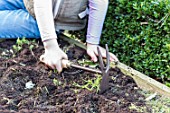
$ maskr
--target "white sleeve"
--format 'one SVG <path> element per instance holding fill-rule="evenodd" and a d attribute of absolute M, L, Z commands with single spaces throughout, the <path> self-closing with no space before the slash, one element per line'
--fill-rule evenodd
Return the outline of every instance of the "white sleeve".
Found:
<path fill-rule="evenodd" d="M 43 42 L 44 41 L 50 39 L 57 38 L 57 36 L 55 30 L 54 20 L 53 11 L 53 1 L 51 0 L 34 0 L 34 8 L 37 22 L 41 36 Z"/>

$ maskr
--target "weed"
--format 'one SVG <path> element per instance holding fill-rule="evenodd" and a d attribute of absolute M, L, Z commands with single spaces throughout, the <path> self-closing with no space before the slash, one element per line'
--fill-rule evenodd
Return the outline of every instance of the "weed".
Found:
<path fill-rule="evenodd" d="M 100 82 L 102 78 L 102 76 L 101 75 L 97 75 L 97 78 L 88 80 L 84 80 L 85 84 L 84 85 L 80 85 L 76 83 L 72 84 L 75 86 L 83 89 L 86 89 L 90 91 L 96 90 L 94 91 L 99 92 L 100 88 Z"/>
<path fill-rule="evenodd" d="M 58 73 L 57 69 L 52 70 L 55 72 L 53 73 Z"/>
<path fill-rule="evenodd" d="M 53 82 L 55 86 L 59 86 L 63 83 L 62 82 L 54 78 L 53 81 Z"/>
<path fill-rule="evenodd" d="M 21 49 L 22 51 L 23 45 L 27 44 L 25 45 L 29 45 L 29 49 L 31 52 L 34 47 L 35 47 L 36 43 L 35 45 L 35 40 L 31 41 L 27 40 L 24 36 L 22 39 L 18 38 L 16 42 L 16 45 L 13 45 L 13 48 L 15 52 L 19 52 Z"/>

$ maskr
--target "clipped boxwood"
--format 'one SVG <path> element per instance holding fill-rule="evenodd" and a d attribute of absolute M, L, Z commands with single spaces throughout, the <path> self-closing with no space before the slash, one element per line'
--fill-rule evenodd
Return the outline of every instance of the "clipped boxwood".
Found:
<path fill-rule="evenodd" d="M 170 84 L 170 0 L 110 0 L 109 8 L 102 35 L 101 44 L 108 43 L 111 51 L 117 55 L 120 61 L 130 66 L 143 73 L 161 81 L 168 84 L 168 81 Z"/>

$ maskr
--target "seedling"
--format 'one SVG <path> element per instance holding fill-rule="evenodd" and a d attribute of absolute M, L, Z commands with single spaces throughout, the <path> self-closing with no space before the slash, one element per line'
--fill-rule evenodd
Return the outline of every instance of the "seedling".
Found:
<path fill-rule="evenodd" d="M 13 49 L 17 52 L 21 50 L 22 50 L 24 44 L 29 45 L 29 50 L 32 51 L 32 49 L 33 49 L 35 44 L 35 40 L 31 41 L 27 40 L 24 36 L 22 39 L 18 38 L 16 42 L 16 45 L 13 46 Z"/>
<path fill-rule="evenodd" d="M 16 42 L 16 45 L 13 46 L 13 49 L 17 52 L 21 50 L 22 48 L 23 43 L 24 44 L 28 44 L 28 41 L 24 38 L 22 39 L 18 38 Z"/>
<path fill-rule="evenodd" d="M 56 86 L 60 86 L 62 84 L 61 81 L 58 80 L 54 78 L 53 81 L 54 85 Z"/>
<path fill-rule="evenodd" d="M 57 69 L 52 70 L 55 72 L 53 73 L 58 73 Z"/>
<path fill-rule="evenodd" d="M 82 85 L 80 85 L 76 83 L 72 84 L 75 86 L 83 89 L 86 89 L 90 91 L 96 90 L 94 91 L 99 92 L 100 88 L 100 82 L 102 78 L 102 76 L 101 75 L 97 75 L 97 78 L 93 79 L 86 80 L 82 80 L 85 81 L 86 84 Z"/>

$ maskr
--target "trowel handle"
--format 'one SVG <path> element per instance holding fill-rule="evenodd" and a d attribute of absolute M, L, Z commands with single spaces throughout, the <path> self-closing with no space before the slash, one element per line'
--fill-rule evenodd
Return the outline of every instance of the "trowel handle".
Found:
<path fill-rule="evenodd" d="M 62 67 L 65 68 L 72 67 L 80 69 L 91 72 L 96 73 L 102 74 L 102 72 L 100 70 L 88 68 L 89 67 L 85 67 L 71 63 L 69 60 L 63 59 L 62 62 Z"/>

